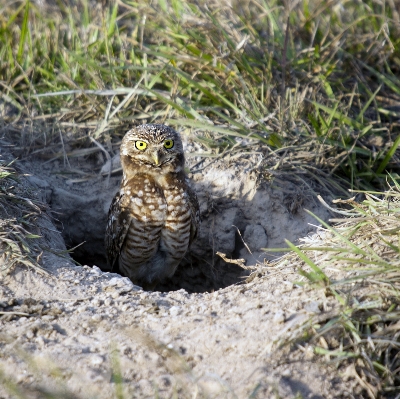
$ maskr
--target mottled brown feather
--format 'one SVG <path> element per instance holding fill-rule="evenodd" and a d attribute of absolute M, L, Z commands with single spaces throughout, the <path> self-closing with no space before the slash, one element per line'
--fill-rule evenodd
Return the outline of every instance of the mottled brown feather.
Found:
<path fill-rule="evenodd" d="M 188 185 L 184 170 L 184 157 L 182 143 L 179 134 L 169 127 L 161 125 L 141 125 L 126 133 L 121 145 L 121 162 L 123 170 L 123 177 L 120 190 L 113 199 L 109 213 L 105 241 L 108 261 L 112 267 L 118 268 L 121 273 L 131 278 L 134 283 L 149 287 L 173 275 L 190 245 L 196 237 L 200 221 L 198 200 L 195 193 Z M 147 146 L 138 147 L 137 141 L 144 141 Z M 170 144 L 172 139 L 174 145 L 167 149 L 166 144 Z"/>
<path fill-rule="evenodd" d="M 118 192 L 113 199 L 109 209 L 107 226 L 106 228 L 105 243 L 107 251 L 107 256 L 109 264 L 113 270 L 117 269 L 116 264 L 117 263 L 120 251 L 125 240 L 132 217 L 128 209 L 124 208 L 122 202 L 123 196 Z"/>

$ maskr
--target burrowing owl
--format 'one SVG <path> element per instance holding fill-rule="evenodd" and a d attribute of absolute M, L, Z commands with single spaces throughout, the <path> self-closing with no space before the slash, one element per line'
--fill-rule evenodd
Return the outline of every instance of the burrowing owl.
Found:
<path fill-rule="evenodd" d="M 156 284 L 173 275 L 178 266 L 196 235 L 199 224 L 199 207 L 196 195 L 187 184 L 184 169 L 184 157 L 181 139 L 178 133 L 171 128 L 163 125 L 149 124 L 136 127 L 126 133 L 122 141 L 120 155 L 123 172 L 123 177 L 120 189 L 112 201 L 109 212 L 105 241 L 108 261 L 113 268 L 118 267 L 121 273 L 146 289 L 153 289 Z"/>

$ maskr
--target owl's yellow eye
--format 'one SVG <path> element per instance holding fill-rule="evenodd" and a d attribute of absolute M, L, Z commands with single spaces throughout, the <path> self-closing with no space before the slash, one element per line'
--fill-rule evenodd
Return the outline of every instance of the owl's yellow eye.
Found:
<path fill-rule="evenodd" d="M 135 145 L 138 150 L 144 151 L 147 147 L 147 143 L 143 141 L 138 140 L 138 141 L 135 142 Z"/>
<path fill-rule="evenodd" d="M 174 145 L 174 141 L 170 139 L 166 139 L 168 140 L 165 140 L 164 145 L 165 148 L 167 149 L 171 149 Z"/>

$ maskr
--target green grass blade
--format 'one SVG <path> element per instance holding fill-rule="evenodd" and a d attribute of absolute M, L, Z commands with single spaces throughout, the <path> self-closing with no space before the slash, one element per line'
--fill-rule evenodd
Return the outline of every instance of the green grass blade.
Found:
<path fill-rule="evenodd" d="M 23 55 L 24 53 L 26 41 L 28 34 L 29 13 L 30 7 L 30 2 L 31 1 L 27 0 L 25 4 L 25 9 L 23 18 L 22 22 L 20 39 L 19 44 L 17 56 L 17 59 L 20 64 L 22 64 Z"/>
<path fill-rule="evenodd" d="M 6 28 L 9 28 L 14 22 L 16 18 L 24 8 L 25 7 L 26 9 L 26 3 L 22 3 L 14 13 L 9 17 L 7 21 Z"/>
<path fill-rule="evenodd" d="M 377 90 L 373 93 L 365 104 L 364 106 L 357 117 L 356 120 L 358 122 L 362 121 L 364 114 L 374 100 L 379 91 L 381 90 L 382 86 L 383 85 L 380 85 Z M 365 132 L 364 133 L 365 135 Z"/>
<path fill-rule="evenodd" d="M 343 114 L 342 113 L 315 101 L 310 101 L 315 107 L 322 110 L 326 112 L 331 116 L 339 120 L 347 125 L 357 129 L 361 130 L 365 127 L 363 125 L 357 121 Z"/>
<path fill-rule="evenodd" d="M 399 135 L 394 142 L 392 146 L 389 150 L 381 163 L 376 171 L 376 174 L 379 174 L 383 172 L 387 165 L 390 161 L 394 155 L 397 149 L 400 144 L 400 133 Z"/>
<path fill-rule="evenodd" d="M 325 76 L 321 75 L 320 77 L 320 81 L 321 79 L 325 91 L 329 99 L 330 98 L 331 100 L 335 100 L 336 98 L 333 92 L 332 88 L 327 79 Z"/>
<path fill-rule="evenodd" d="M 360 248 L 338 232 L 337 230 L 333 228 L 317 216 L 310 211 L 306 209 L 306 212 L 312 216 L 320 223 L 326 228 L 348 245 L 354 250 L 354 253 L 359 254 L 366 256 L 367 256 L 368 253 Z M 380 258 L 374 253 L 376 257 Z"/>
<path fill-rule="evenodd" d="M 114 34 L 116 26 L 116 21 L 118 13 L 118 2 L 116 2 L 113 7 L 112 10 L 110 19 L 108 22 L 108 36 L 110 37 Z"/>
<path fill-rule="evenodd" d="M 365 63 L 359 60 L 357 61 L 362 64 L 365 68 L 375 75 L 396 94 L 400 95 L 400 85 L 396 85 L 393 81 L 383 74 L 377 71 L 376 70 Z"/>
<path fill-rule="evenodd" d="M 329 285 L 329 279 L 325 273 L 309 258 L 306 256 L 304 252 L 294 245 L 288 240 L 285 240 L 286 244 L 313 270 L 314 274 L 307 273 L 302 270 L 299 271 L 299 273 L 304 275 L 312 281 L 315 282 L 323 283 L 325 285 Z"/>

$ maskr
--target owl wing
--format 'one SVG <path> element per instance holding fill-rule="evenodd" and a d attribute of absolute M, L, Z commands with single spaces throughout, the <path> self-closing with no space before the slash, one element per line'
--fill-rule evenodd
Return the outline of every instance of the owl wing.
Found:
<path fill-rule="evenodd" d="M 196 193 L 188 186 L 187 189 L 190 201 L 189 200 L 190 205 L 191 215 L 191 224 L 190 233 L 189 246 L 196 238 L 198 233 L 198 229 L 200 224 L 200 210 L 198 201 Z"/>
<path fill-rule="evenodd" d="M 124 205 L 126 196 L 120 190 L 114 197 L 109 210 L 107 228 L 106 226 L 105 244 L 108 263 L 112 270 L 119 267 L 117 262 L 120 252 L 125 240 L 132 218 L 128 210 Z"/>

